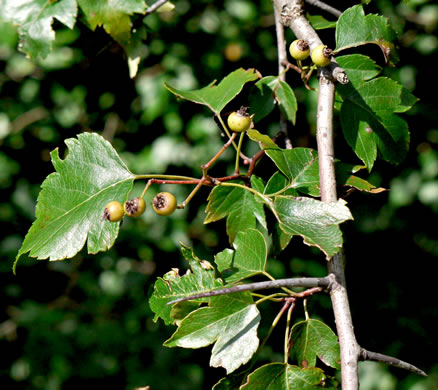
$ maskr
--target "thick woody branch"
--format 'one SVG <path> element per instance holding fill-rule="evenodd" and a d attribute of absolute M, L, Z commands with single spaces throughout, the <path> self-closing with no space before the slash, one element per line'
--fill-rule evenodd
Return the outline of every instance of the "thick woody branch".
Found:
<path fill-rule="evenodd" d="M 311 52 L 316 47 L 323 43 L 316 32 L 311 26 L 306 17 L 302 0 L 277 0 L 273 3 L 276 8 L 276 12 L 280 13 L 283 25 L 291 28 L 297 38 L 306 40 L 309 44 Z M 325 68 L 325 72 L 334 80 L 343 84 L 345 84 L 349 82 L 348 78 L 345 72 L 336 62 L 333 57 L 331 63 Z"/>
<path fill-rule="evenodd" d="M 341 353 L 341 364 L 342 386 L 343 390 L 355 390 L 359 388 L 358 372 L 357 367 L 360 349 L 355 337 L 346 287 L 342 252 L 329 260 L 328 271 L 335 276 L 337 283 L 330 289 L 330 293 L 336 324 Z M 334 62 L 331 67 L 326 67 L 320 72 L 318 96 L 317 119 L 317 137 L 321 195 L 321 200 L 325 202 L 337 202 L 334 160 L 333 127 L 333 116 L 335 92 L 335 78 L 332 71 L 338 66 Z M 285 22 L 290 26 L 297 38 L 307 40 L 312 50 L 322 43 L 319 37 L 306 18 L 302 0 L 278 0 L 278 5 L 281 5 L 282 14 Z M 341 81 L 345 81 L 345 77 L 341 77 Z M 342 75 L 342 71 L 336 74 Z"/>
<path fill-rule="evenodd" d="M 358 366 L 358 360 L 368 359 L 382 361 L 423 375 L 422 371 L 411 365 L 394 358 L 367 351 L 360 347 L 355 336 L 346 287 L 343 252 L 341 248 L 338 254 L 329 259 L 328 266 L 329 275 L 335 279 L 328 288 L 331 298 L 341 352 L 341 366 L 342 390 L 355 390 L 359 389 Z M 325 202 L 337 202 L 333 133 L 333 116 L 335 93 L 335 82 L 347 83 L 348 79 L 343 70 L 333 60 L 330 66 L 321 69 L 319 80 L 317 116 L 317 137 L 321 196 L 321 200 Z M 312 50 L 322 42 L 305 17 L 302 0 L 277 0 L 276 5 L 281 11 L 283 23 L 292 29 L 297 38 L 307 40 Z"/>

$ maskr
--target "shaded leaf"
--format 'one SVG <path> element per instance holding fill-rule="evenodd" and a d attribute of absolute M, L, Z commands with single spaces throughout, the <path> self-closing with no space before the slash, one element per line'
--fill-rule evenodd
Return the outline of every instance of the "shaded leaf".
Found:
<path fill-rule="evenodd" d="M 249 230 L 239 232 L 236 237 L 233 243 L 234 250 L 227 249 L 219 253 L 214 257 L 219 270 L 222 274 L 223 279 L 229 284 L 265 271 L 267 256 L 267 246 L 263 235 L 257 229 L 247 229 Z"/>
<path fill-rule="evenodd" d="M 266 229 L 266 223 L 263 205 L 255 199 L 255 195 L 249 191 L 242 188 L 221 185 L 215 187 L 211 192 L 208 198 L 208 203 L 206 209 L 207 215 L 203 223 L 210 223 L 227 217 L 226 228 L 231 243 L 239 231 L 243 231 L 251 228 L 255 228 L 257 221 Z"/>
<path fill-rule="evenodd" d="M 245 371 L 241 372 L 242 371 L 235 372 L 221 379 L 213 386 L 212 390 L 235 390 L 239 389 L 248 372 L 246 369 Z"/>
<path fill-rule="evenodd" d="M 284 363 L 272 363 L 263 366 L 257 369 L 248 376 L 247 381 L 244 385 L 239 388 L 242 390 L 312 390 L 333 388 L 325 386 L 326 377 L 323 371 L 318 368 L 302 368 Z"/>
<path fill-rule="evenodd" d="M 293 344 L 290 352 L 291 358 L 296 360 L 299 365 L 305 367 L 315 367 L 317 357 L 325 364 L 336 369 L 340 369 L 340 349 L 336 334 L 325 324 L 319 320 L 310 319 L 296 323 L 293 325 L 291 332 Z"/>
<path fill-rule="evenodd" d="M 280 223 L 280 228 L 285 232 L 292 235 L 299 235 L 303 237 L 305 243 L 312 246 L 316 246 L 324 252 L 328 258 L 332 256 L 339 251 L 343 243 L 341 230 L 338 225 L 343 222 L 352 218 L 350 211 L 346 206 L 346 202 L 341 199 L 334 203 L 328 203 L 309 198 L 282 196 L 277 196 L 275 200 L 274 207 L 277 219 Z"/>
<path fill-rule="evenodd" d="M 348 76 L 352 73 L 353 83 L 339 86 L 338 91 L 343 100 L 340 111 L 341 123 L 345 138 L 356 154 L 365 164 L 370 171 L 379 153 L 383 159 L 395 164 L 400 163 L 406 155 L 409 142 L 409 133 L 406 121 L 394 114 L 407 111 L 418 99 L 412 95 L 409 91 L 394 81 L 385 77 L 368 80 L 377 70 L 371 61 L 367 61 L 364 66 L 359 63 L 358 57 L 345 56 L 338 59 L 341 66 L 346 61 L 349 67 L 345 69 Z M 356 65 L 360 70 L 353 70 Z"/>
<path fill-rule="evenodd" d="M 214 269 L 209 262 L 200 260 L 194 253 L 192 249 L 181 244 L 184 257 L 189 262 L 190 270 L 180 277 L 178 270 L 173 270 L 168 273 L 162 278 L 158 278 L 155 283 L 153 292 L 149 300 L 150 309 L 155 313 L 154 319 L 155 323 L 160 317 L 168 325 L 178 322 L 182 319 L 180 310 L 185 312 L 190 308 L 196 308 L 193 304 L 180 306 L 174 309 L 167 303 L 176 299 L 210 291 L 223 285 L 221 279 L 216 279 Z M 195 302 L 208 302 L 210 298 L 199 298 Z"/>
<path fill-rule="evenodd" d="M 124 202 L 127 198 L 135 177 L 128 169 L 109 142 L 99 135 L 92 133 L 83 133 L 78 135 L 77 139 L 67 139 L 68 154 L 65 160 L 61 160 L 57 149 L 51 152 L 52 162 L 56 172 L 49 175 L 42 184 L 42 189 L 38 197 L 36 209 L 36 219 L 26 236 L 17 256 L 16 262 L 21 255 L 29 252 L 29 256 L 41 259 L 59 260 L 73 257 L 87 243 L 88 253 L 95 253 L 109 249 L 113 244 L 118 234 L 119 228 L 119 223 L 111 223 L 103 219 L 103 212 L 107 203 L 114 200 Z"/>
<path fill-rule="evenodd" d="M 215 343 L 212 350 L 210 365 L 214 367 L 224 367 L 228 374 L 234 371 L 243 364 L 249 361 L 257 349 L 259 342 L 257 335 L 257 330 L 260 320 L 260 314 L 249 293 L 236 293 L 227 295 L 212 297 L 209 306 L 195 310 L 184 319 L 175 333 L 163 344 L 168 347 L 199 348 Z"/>
<path fill-rule="evenodd" d="M 257 82 L 251 91 L 249 99 L 251 107 L 251 111 L 255 112 L 254 121 L 256 122 L 264 118 L 272 111 L 277 103 L 279 107 L 286 119 L 295 124 L 297 107 L 297 101 L 292 89 L 287 83 L 274 76 L 267 76 Z"/>
<path fill-rule="evenodd" d="M 363 166 L 359 166 L 351 164 L 340 162 L 336 162 L 335 168 L 336 168 L 336 182 L 345 186 L 352 187 L 358 190 L 376 194 L 387 190 L 383 188 L 375 186 L 366 180 L 354 175 L 356 172 L 367 167 Z"/>
<path fill-rule="evenodd" d="M 290 242 L 293 236 L 289 234 L 282 230 L 276 220 L 273 220 L 276 222 L 268 224 L 268 228 L 271 238 L 272 238 L 273 252 L 277 254 L 284 250 Z M 276 171 L 269 180 L 264 190 L 264 194 L 273 194 L 278 192 L 282 190 L 287 187 L 290 181 L 287 177 L 283 175 L 280 171 Z M 282 194 L 286 195 L 297 196 L 299 195 L 297 191 L 293 189 L 288 189 Z"/>
<path fill-rule="evenodd" d="M 234 98 L 237 96 L 247 82 L 253 81 L 259 78 L 254 69 L 245 70 L 240 68 L 226 76 L 217 86 L 214 82 L 201 89 L 192 91 L 182 91 L 172 87 L 164 82 L 164 84 L 167 89 L 175 95 L 184 99 L 200 104 L 205 105 L 217 115 L 221 112 L 224 107 Z"/>
<path fill-rule="evenodd" d="M 366 16 L 362 5 L 356 5 L 344 11 L 337 21 L 336 34 L 336 48 L 334 52 L 337 53 L 343 50 L 367 44 L 377 44 L 381 48 L 387 62 L 397 62 L 398 58 L 395 52 L 393 42 L 396 37 L 395 33 L 386 17 L 372 14 Z"/>

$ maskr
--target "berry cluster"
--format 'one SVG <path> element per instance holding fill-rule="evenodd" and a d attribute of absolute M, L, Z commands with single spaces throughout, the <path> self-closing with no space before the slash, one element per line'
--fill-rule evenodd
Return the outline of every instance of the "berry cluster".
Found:
<path fill-rule="evenodd" d="M 118 222 L 126 215 L 130 217 L 139 217 L 145 212 L 146 206 L 145 200 L 141 197 L 137 197 L 126 201 L 123 206 L 119 201 L 112 201 L 107 204 L 104 210 L 103 219 L 112 222 Z M 161 192 L 155 196 L 152 202 L 152 208 L 158 215 L 165 216 L 171 215 L 177 207 L 177 202 L 175 196 L 168 192 Z"/>

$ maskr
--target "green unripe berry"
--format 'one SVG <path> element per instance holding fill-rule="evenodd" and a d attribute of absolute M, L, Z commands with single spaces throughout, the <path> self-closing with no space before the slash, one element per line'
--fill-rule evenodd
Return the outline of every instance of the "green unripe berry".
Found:
<path fill-rule="evenodd" d="M 242 106 L 238 111 L 234 112 L 233 112 L 228 116 L 227 123 L 230 130 L 235 132 L 239 132 L 239 133 L 247 131 L 250 127 L 251 123 L 251 118 L 247 111 L 247 107 Z"/>
<path fill-rule="evenodd" d="M 166 216 L 170 215 L 174 212 L 177 207 L 177 201 L 174 195 L 168 192 L 160 192 L 153 198 L 152 205 L 153 209 L 158 215 L 162 216 Z"/>
<path fill-rule="evenodd" d="M 331 62 L 332 50 L 327 47 L 327 46 L 322 44 L 313 49 L 312 53 L 311 54 L 311 58 L 314 64 L 318 66 L 322 67 L 326 66 Z"/>
<path fill-rule="evenodd" d="M 304 60 L 308 57 L 310 53 L 310 49 L 309 45 L 306 41 L 299 39 L 293 41 L 289 47 L 289 51 L 292 57 L 297 60 L 300 61 Z"/>
<path fill-rule="evenodd" d="M 125 214 L 131 217 L 137 217 L 143 214 L 146 208 L 146 204 L 144 199 L 139 197 L 134 198 L 134 199 L 126 201 L 124 205 L 124 210 Z"/>
<path fill-rule="evenodd" d="M 104 210 L 104 212 L 103 219 L 107 220 L 111 222 L 117 222 L 121 220 L 123 218 L 124 214 L 124 209 L 121 203 L 117 201 L 112 201 L 107 204 Z"/>

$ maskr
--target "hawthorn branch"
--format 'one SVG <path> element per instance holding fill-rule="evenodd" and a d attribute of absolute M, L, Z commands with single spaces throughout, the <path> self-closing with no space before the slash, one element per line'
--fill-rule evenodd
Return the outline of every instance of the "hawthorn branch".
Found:
<path fill-rule="evenodd" d="M 334 277 L 331 275 L 321 278 L 304 277 L 302 278 L 291 278 L 272 280 L 268 281 L 251 283 L 213 290 L 181 298 L 168 302 L 167 305 L 171 305 L 179 302 L 201 298 L 223 295 L 240 292 L 249 291 L 254 291 L 266 289 L 274 289 L 287 287 L 290 288 L 299 287 L 328 289 L 334 281 Z M 315 290 L 311 290 L 312 293 L 317 291 Z M 300 297 L 300 293 L 298 293 L 298 297 Z"/>
<path fill-rule="evenodd" d="M 365 359 L 383 361 L 398 367 L 407 369 L 413 372 L 422 373 L 422 371 L 411 365 L 394 358 L 364 350 L 356 341 L 348 298 L 344 268 L 344 257 L 342 249 L 328 261 L 328 272 L 334 279 L 330 286 L 329 291 L 336 323 L 341 355 L 342 390 L 355 390 L 359 389 L 358 366 L 358 360 Z M 319 82 L 317 112 L 317 139 L 319 163 L 321 198 L 323 202 L 337 202 L 333 133 L 333 116 L 336 81 L 347 84 L 348 78 L 343 70 L 337 66 L 336 62 L 332 60 L 331 64 L 320 71 Z M 307 40 L 312 49 L 321 43 L 320 38 L 304 16 L 303 0 L 278 0 L 276 6 L 281 7 L 284 23 L 290 27 L 298 38 Z"/>
<path fill-rule="evenodd" d="M 336 17 L 339 17 L 342 13 L 342 12 L 331 6 L 319 0 L 305 0 L 306 2 L 307 3 L 313 6 L 320 8 L 320 9 L 329 13 Z"/>
<path fill-rule="evenodd" d="M 337 282 L 331 286 L 330 293 L 340 346 L 342 386 L 343 390 L 355 390 L 359 389 L 358 368 L 358 361 L 360 353 L 360 347 L 356 340 L 354 332 L 346 287 L 342 250 L 328 261 L 328 273 L 334 276 Z M 335 78 L 332 70 L 338 66 L 335 62 L 333 66 L 324 68 L 320 73 L 319 82 L 317 117 L 317 138 L 321 195 L 321 200 L 325 202 L 336 202 L 337 200 L 334 160 L 333 127 L 333 115 L 335 92 Z M 303 39 L 307 41 L 312 50 L 323 42 L 305 17 L 303 4 L 302 0 L 280 0 L 276 3 L 281 7 L 284 21 L 292 30 L 298 39 Z M 341 77 L 339 81 L 344 82 L 345 78 Z M 339 71 L 338 75 L 343 73 Z"/>
<path fill-rule="evenodd" d="M 278 65 L 278 75 L 279 80 L 285 81 L 286 78 L 285 71 L 287 68 L 282 64 L 287 60 L 286 39 L 285 41 L 284 27 L 281 21 L 281 15 L 278 9 L 274 6 L 274 11 L 275 25 L 277 40 Z M 280 111 L 280 130 L 286 134 L 287 134 L 287 122 L 282 113 Z"/>

